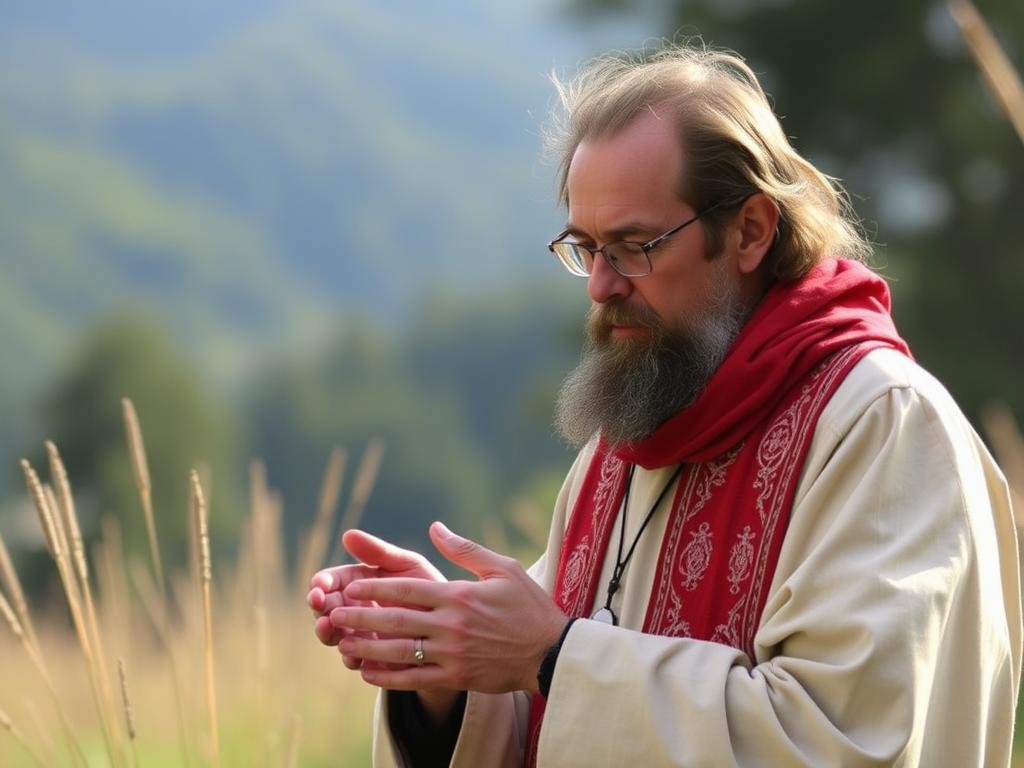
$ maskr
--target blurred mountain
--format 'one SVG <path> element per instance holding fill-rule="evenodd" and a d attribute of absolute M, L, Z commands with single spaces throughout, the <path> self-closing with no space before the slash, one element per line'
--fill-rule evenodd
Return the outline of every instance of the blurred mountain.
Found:
<path fill-rule="evenodd" d="M 0 51 L 0 345 L 5 365 L 0 381 L 1 461 L 11 467 L 10 450 L 30 435 L 32 391 L 51 379 L 85 327 L 126 306 L 153 314 L 213 382 L 236 383 L 266 358 L 317 345 L 343 313 L 398 327 L 417 295 L 434 285 L 452 293 L 497 289 L 506 281 L 543 280 L 558 272 L 543 251 L 543 240 L 558 227 L 550 169 L 540 166 L 540 127 L 552 92 L 543 79 L 553 65 L 571 65 L 583 50 L 545 22 L 544 8 L 537 0 L 519 4 L 320 2 L 186 2 L 177 3 L 5 4 Z"/>
<path fill-rule="evenodd" d="M 524 12 L 512 17 L 450 3 L 408 3 L 283 4 L 271 10 L 239 6 L 219 39 L 179 45 L 179 58 L 170 63 L 158 55 L 131 60 L 132 47 L 108 39 L 110 28 L 124 28 L 120 5 L 108 4 L 109 25 L 94 17 L 85 29 L 51 27 L 47 37 L 34 35 L 33 13 L 25 10 L 21 34 L 8 23 L 0 88 L 6 166 L 13 165 L 14 177 L 3 184 L 12 195 L 27 184 L 39 194 L 22 199 L 40 213 L 40 202 L 90 230 L 91 237 L 66 238 L 65 256 L 91 257 L 116 267 L 130 290 L 163 277 L 146 267 L 159 249 L 176 255 L 184 245 L 165 231 L 161 248 L 127 228 L 138 217 L 159 218 L 194 241 L 194 263 L 218 259 L 237 265 L 241 282 L 267 280 L 284 295 L 268 299 L 267 306 L 287 304 L 287 293 L 296 287 L 317 306 L 355 306 L 380 315 L 393 314 L 425 281 L 481 287 L 498 276 L 524 274 L 519 259 L 539 249 L 534 235 L 554 220 L 550 180 L 538 177 L 539 131 L 536 98 L 548 61 L 524 66 L 523 43 L 539 51 L 544 45 Z M 17 261 L 48 257 L 45 245 L 31 242 L 39 222 L 16 218 L 11 226 Z M 99 40 L 111 54 L 95 52 Z M 193 27 L 178 22 L 186 37 Z"/>

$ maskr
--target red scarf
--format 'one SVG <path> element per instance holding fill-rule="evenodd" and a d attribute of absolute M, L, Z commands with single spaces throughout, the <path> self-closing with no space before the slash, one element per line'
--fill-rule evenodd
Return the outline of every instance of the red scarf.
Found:
<path fill-rule="evenodd" d="M 588 469 L 565 532 L 552 597 L 566 615 L 588 617 L 593 609 L 600 572 L 625 489 L 629 463 L 649 470 L 684 463 L 664 537 L 642 632 L 720 642 L 743 650 L 754 660 L 753 639 L 775 570 L 800 472 L 820 413 L 851 367 L 872 349 L 889 346 L 909 356 L 909 350 L 891 322 L 889 292 L 884 281 L 857 262 L 827 260 L 796 282 L 774 286 L 756 309 L 698 399 L 640 442 L 612 450 L 601 439 Z M 525 764 L 535 765 L 545 698 L 533 696 Z"/>

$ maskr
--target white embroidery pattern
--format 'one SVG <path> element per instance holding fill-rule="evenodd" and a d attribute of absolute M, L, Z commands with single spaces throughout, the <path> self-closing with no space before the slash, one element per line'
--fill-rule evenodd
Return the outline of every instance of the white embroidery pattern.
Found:
<path fill-rule="evenodd" d="M 753 485 L 754 489 L 762 489 L 756 500 L 756 509 L 761 519 L 762 526 L 766 521 L 765 502 L 775 489 L 780 467 L 786 459 L 792 455 L 792 447 L 798 432 L 799 409 L 805 398 L 807 390 L 805 385 L 801 398 L 783 413 L 767 430 L 758 446 L 757 457 L 758 468 Z"/>
<path fill-rule="evenodd" d="M 607 507 L 612 503 L 622 475 L 624 464 L 610 453 L 605 456 L 600 469 L 600 479 L 594 496 L 593 519 L 595 526 L 607 511 Z"/>
<path fill-rule="evenodd" d="M 681 487 L 676 496 L 666 532 L 665 563 L 677 562 L 682 557 L 685 564 L 685 554 L 680 556 L 681 538 L 688 522 L 703 509 L 712 496 L 714 489 L 724 485 L 728 468 L 735 462 L 743 447 L 743 442 L 719 457 L 707 462 L 686 467 L 680 481 Z M 685 621 L 680 622 L 679 615 L 682 609 L 682 599 L 675 591 L 669 571 L 659 570 L 663 577 L 656 576 L 655 592 L 652 596 L 655 607 L 653 617 L 653 626 L 663 625 L 662 614 L 666 614 L 664 623 L 672 627 L 677 625 L 686 626 L 686 634 L 681 636 L 690 636 L 690 624 Z M 684 569 L 686 565 L 681 563 L 680 570 Z M 692 539 L 687 548 L 694 545 Z"/>
<path fill-rule="evenodd" d="M 689 622 L 681 619 L 682 603 L 680 597 L 676 594 L 675 590 L 671 590 L 669 595 L 671 604 L 667 612 L 667 627 L 664 633 L 665 636 L 680 637 L 691 637 L 691 626 Z"/>
<path fill-rule="evenodd" d="M 591 583 L 595 569 L 599 567 L 597 560 L 597 548 L 591 544 L 590 536 L 586 535 L 574 548 L 568 559 L 560 597 L 560 604 L 569 615 L 582 615 L 589 607 L 582 604 L 586 597 L 587 586 Z M 600 469 L 600 477 L 594 496 L 591 531 L 597 536 L 605 529 L 609 515 L 614 516 L 617 510 L 613 509 L 616 499 L 616 491 L 620 487 L 625 468 L 625 464 L 610 453 L 605 456 Z"/>
<path fill-rule="evenodd" d="M 728 468 L 736 461 L 745 444 L 745 439 L 728 451 L 719 458 L 711 460 L 702 465 L 701 481 L 697 485 L 695 502 L 692 508 L 688 510 L 684 521 L 690 519 L 700 511 L 711 497 L 714 489 L 724 485 Z"/>
<path fill-rule="evenodd" d="M 709 522 L 704 522 L 691 534 L 691 540 L 683 552 L 679 565 L 679 569 L 683 579 L 682 586 L 688 591 L 693 591 L 702 579 L 710 563 L 713 547 L 711 539 L 710 526 Z"/>
<path fill-rule="evenodd" d="M 666 543 L 664 549 L 666 563 L 674 561 L 684 527 L 685 520 L 689 517 L 689 501 L 692 497 L 701 465 L 685 466 L 681 476 L 665 534 Z M 682 609 L 682 602 L 673 587 L 671 578 L 663 572 L 663 568 L 658 568 L 655 575 L 655 581 L 651 597 L 654 607 L 654 627 L 666 623 L 673 626 L 679 623 L 679 614 Z M 667 621 L 663 621 L 661 616 L 667 612 L 668 617 Z"/>
<path fill-rule="evenodd" d="M 753 560 L 754 548 L 751 542 L 757 537 L 748 524 L 738 536 L 738 541 L 732 546 L 729 562 L 729 574 L 728 579 L 731 584 L 730 590 L 731 594 L 738 594 L 740 590 L 740 584 L 749 574 Z"/>
<path fill-rule="evenodd" d="M 733 612 L 745 601 L 747 606 L 742 616 L 742 626 L 738 628 L 737 638 L 742 635 L 746 642 L 740 647 L 752 654 L 753 648 L 749 647 L 760 619 L 759 615 L 760 595 L 767 586 L 766 581 L 769 556 L 767 546 L 772 542 L 775 529 L 784 512 L 785 490 L 790 486 L 792 477 L 803 465 L 795 448 L 808 443 L 818 415 L 823 407 L 836 379 L 848 368 L 848 361 L 860 352 L 857 345 L 847 348 L 827 359 L 810 375 L 799 396 L 766 430 L 757 451 L 758 470 L 755 476 L 754 487 L 762 490 L 756 501 L 756 508 L 764 525 L 754 561 L 754 574 L 747 594 L 730 612 L 729 626 L 733 627 Z"/>
<path fill-rule="evenodd" d="M 561 605 L 567 605 L 570 595 L 580 586 L 586 566 L 591 551 L 590 538 L 587 534 L 573 551 L 567 563 L 564 575 L 561 593 Z"/>
<path fill-rule="evenodd" d="M 740 632 L 738 625 L 740 621 L 742 609 L 749 595 L 745 594 L 736 601 L 736 603 L 730 611 L 726 623 L 717 625 L 710 641 L 728 645 L 735 648 L 746 650 L 744 643 L 741 643 Z"/>

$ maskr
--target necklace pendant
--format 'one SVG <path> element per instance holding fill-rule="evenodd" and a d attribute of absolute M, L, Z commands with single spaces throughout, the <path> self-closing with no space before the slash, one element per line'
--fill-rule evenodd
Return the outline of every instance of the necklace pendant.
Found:
<path fill-rule="evenodd" d="M 617 626 L 618 622 L 617 618 L 614 613 L 608 607 L 602 607 L 592 615 L 592 619 L 596 621 L 610 625 Z"/>

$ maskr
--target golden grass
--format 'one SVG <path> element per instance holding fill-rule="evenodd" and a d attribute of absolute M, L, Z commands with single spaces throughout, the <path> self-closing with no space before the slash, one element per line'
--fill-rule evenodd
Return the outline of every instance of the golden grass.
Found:
<path fill-rule="evenodd" d="M 32 624 L 31 609 L 4 545 L 0 542 L 0 746 L 0 765 L 95 766 L 313 766 L 364 765 L 368 763 L 373 690 L 344 668 L 336 652 L 318 645 L 304 600 L 308 580 L 330 548 L 330 534 L 344 471 L 344 453 L 331 454 L 315 519 L 296 558 L 300 572 L 293 580 L 287 576 L 282 542 L 280 497 L 268 487 L 261 465 L 254 463 L 251 473 L 252 497 L 235 567 L 221 566 L 214 580 L 207 504 L 199 472 L 190 472 L 190 568 L 185 572 L 164 572 L 141 429 L 133 406 L 123 401 L 127 442 L 148 536 L 148 556 L 123 550 L 119 526 L 113 518 L 103 519 L 100 539 L 90 554 L 86 551 L 69 480 L 56 446 L 47 443 L 51 485 L 45 485 L 29 462 L 21 462 L 27 487 L 63 591 L 65 608 L 51 607 Z M 373 442 L 364 456 L 347 507 L 349 519 L 358 519 L 370 494 L 384 448 Z M 69 653 L 68 631 L 73 631 L 80 653 Z M 106 660 L 117 657 L 115 678 Z M 128 668 L 135 670 L 129 699 Z"/>
<path fill-rule="evenodd" d="M 122 410 L 134 479 L 142 505 L 154 571 L 161 593 L 165 593 L 165 579 L 156 530 L 153 508 L 149 470 L 140 424 L 133 404 L 129 398 L 122 398 Z"/>
<path fill-rule="evenodd" d="M 117 660 L 118 666 L 118 672 L 120 683 L 125 730 L 130 744 L 132 753 L 132 764 L 138 767 L 139 761 L 136 740 L 137 733 L 128 689 L 127 676 L 123 659 L 119 657 Z"/>
<path fill-rule="evenodd" d="M 209 721 L 210 762 L 216 766 L 220 764 L 220 754 L 217 721 L 216 691 L 215 681 L 211 593 L 212 568 L 206 512 L 206 504 L 197 472 L 193 470 L 190 477 L 192 496 L 191 496 L 194 526 L 197 536 L 200 573 L 200 590 L 204 636 L 205 683 Z"/>
<path fill-rule="evenodd" d="M 960 30 L 963 38 L 996 101 L 1019 135 L 1024 142 L 1024 86 L 1009 60 L 986 22 L 970 0 L 949 0 L 950 11 Z"/>
<path fill-rule="evenodd" d="M 28 636 L 30 641 L 37 644 L 37 640 L 35 630 L 28 612 L 27 604 L 20 581 L 15 571 L 7 549 L 2 537 L 0 535 L 0 583 L 1 595 L 5 592 L 10 596 L 21 625 Z"/>

